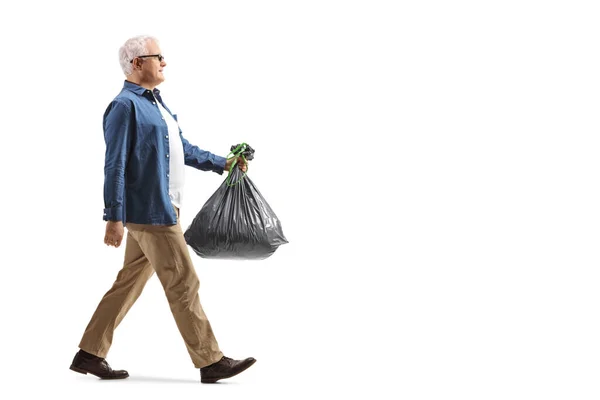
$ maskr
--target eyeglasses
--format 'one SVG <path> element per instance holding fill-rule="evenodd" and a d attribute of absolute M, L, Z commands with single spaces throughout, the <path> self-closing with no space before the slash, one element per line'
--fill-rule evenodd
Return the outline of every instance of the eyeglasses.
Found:
<path fill-rule="evenodd" d="M 162 62 L 164 60 L 164 56 L 163 56 L 160 54 L 156 54 L 152 55 L 145 55 L 134 57 L 135 58 L 131 60 L 130 63 L 133 63 L 134 59 L 136 58 L 140 58 L 157 57 L 159 61 L 160 62 Z"/>

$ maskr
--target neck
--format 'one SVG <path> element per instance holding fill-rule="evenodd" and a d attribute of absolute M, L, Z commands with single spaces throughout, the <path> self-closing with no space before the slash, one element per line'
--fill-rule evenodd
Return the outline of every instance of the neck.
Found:
<path fill-rule="evenodd" d="M 138 85 L 144 88 L 153 91 L 155 88 L 157 86 L 149 82 L 143 80 L 139 77 L 132 74 L 133 75 L 127 76 L 127 81 Z"/>

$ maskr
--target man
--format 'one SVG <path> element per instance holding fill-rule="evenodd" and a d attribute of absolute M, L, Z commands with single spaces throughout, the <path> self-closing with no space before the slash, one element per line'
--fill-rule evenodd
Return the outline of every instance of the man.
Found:
<path fill-rule="evenodd" d="M 106 146 L 104 196 L 105 201 L 104 218 L 107 222 L 104 244 L 118 248 L 123 240 L 125 226 L 128 230 L 123 268 L 119 273 L 111 289 L 104 295 L 86 329 L 70 369 L 83 374 L 89 373 L 104 379 L 121 379 L 129 376 L 125 370 L 113 370 L 105 359 L 111 345 L 114 331 L 141 293 L 148 279 L 156 272 L 166 294 L 172 313 L 195 367 L 200 369 L 201 383 L 211 383 L 236 375 L 251 366 L 256 361 L 253 357 L 238 361 L 223 356 L 199 300 L 199 282 L 187 248 L 179 221 L 179 209 L 181 205 L 184 180 L 184 165 L 221 174 L 233 166 L 235 158 L 228 160 L 192 145 L 182 136 L 176 118 L 165 105 L 156 86 L 164 81 L 163 70 L 166 64 L 156 39 L 148 36 L 139 36 L 127 40 L 119 52 L 121 66 L 127 79 L 121 92 L 106 109 L 103 123 Z M 246 164 L 239 159 L 238 167 L 246 172 Z"/>

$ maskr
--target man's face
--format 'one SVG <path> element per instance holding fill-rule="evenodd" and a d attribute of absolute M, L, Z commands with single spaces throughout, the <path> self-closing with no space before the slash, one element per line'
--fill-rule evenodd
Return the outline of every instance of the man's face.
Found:
<path fill-rule="evenodd" d="M 161 83 L 165 80 L 163 73 L 163 68 L 168 64 L 163 60 L 159 61 L 158 57 L 144 57 L 146 58 L 141 58 L 142 62 L 142 80 L 156 86 Z M 158 45 L 153 41 L 148 41 L 146 44 L 149 55 L 158 55 L 162 53 Z"/>

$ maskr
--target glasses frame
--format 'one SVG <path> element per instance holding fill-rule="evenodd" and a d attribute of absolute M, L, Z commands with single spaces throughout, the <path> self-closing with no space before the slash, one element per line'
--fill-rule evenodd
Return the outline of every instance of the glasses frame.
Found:
<path fill-rule="evenodd" d="M 130 64 L 131 62 L 132 64 L 136 57 L 137 58 L 142 58 L 157 57 L 160 63 L 161 62 L 163 61 L 165 57 L 161 54 L 154 54 L 152 55 L 143 55 L 135 57 L 131 60 L 130 59 Z"/>

